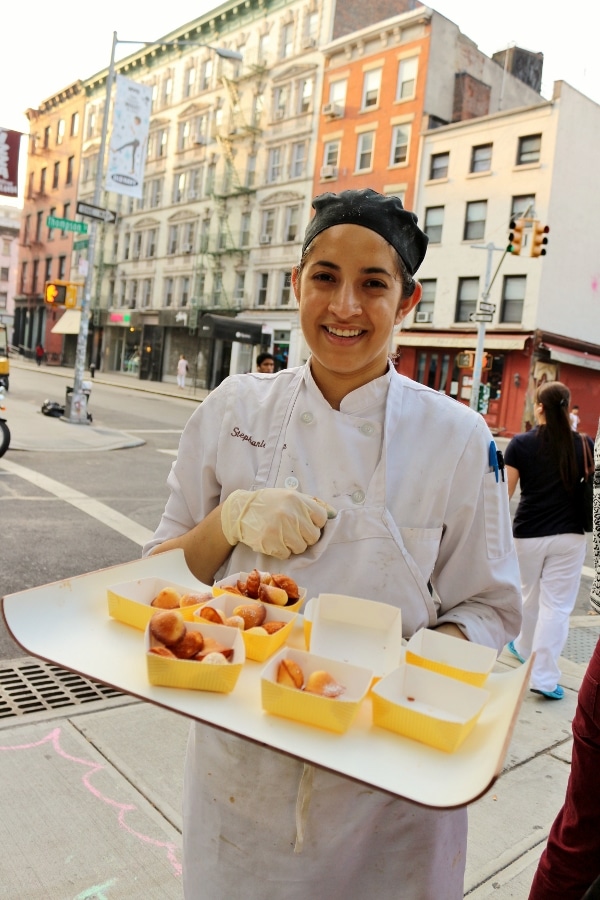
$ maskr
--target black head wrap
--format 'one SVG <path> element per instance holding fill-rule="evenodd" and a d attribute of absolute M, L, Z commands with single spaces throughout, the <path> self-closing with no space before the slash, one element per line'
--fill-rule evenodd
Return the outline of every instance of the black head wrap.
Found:
<path fill-rule="evenodd" d="M 347 190 L 337 194 L 329 192 L 317 196 L 312 203 L 315 213 L 306 230 L 302 251 L 303 253 L 317 235 L 330 227 L 341 224 L 355 224 L 371 229 L 380 235 L 395 248 L 404 262 L 410 274 L 414 275 L 424 259 L 429 238 L 417 225 L 417 216 L 413 213 L 405 210 L 400 199 L 394 196 L 384 196 L 371 189 L 359 190 Z"/>

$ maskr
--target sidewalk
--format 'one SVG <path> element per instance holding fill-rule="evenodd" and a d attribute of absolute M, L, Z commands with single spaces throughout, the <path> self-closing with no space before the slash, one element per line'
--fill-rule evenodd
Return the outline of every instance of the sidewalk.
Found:
<path fill-rule="evenodd" d="M 183 717 L 96 684 L 32 658 L 0 662 L 0 805 L 3 811 L 0 832 L 4 851 L 0 856 L 0 899 L 8 900 L 181 900 L 181 799 L 184 755 L 188 724 Z M 571 756 L 571 724 L 581 679 L 600 633 L 600 617 L 578 616 L 571 619 L 571 652 L 561 660 L 566 699 L 553 703 L 527 691 L 506 759 L 503 775 L 488 793 L 469 807 L 470 824 L 465 895 L 473 900 L 526 900 L 535 868 L 552 822 L 563 801 Z M 138 441 L 125 433 L 91 426 L 75 425 L 45 417 L 33 405 L 12 400 L 8 393 L 10 423 L 16 440 L 56 449 L 110 449 L 117 441 Z M 148 384 L 122 376 L 96 376 L 95 382 L 183 397 L 174 385 Z M 497 663 L 498 672 L 518 664 L 505 650 Z M 46 368 L 60 379 L 72 379 L 73 371 Z M 203 397 L 185 396 L 197 403 Z"/>

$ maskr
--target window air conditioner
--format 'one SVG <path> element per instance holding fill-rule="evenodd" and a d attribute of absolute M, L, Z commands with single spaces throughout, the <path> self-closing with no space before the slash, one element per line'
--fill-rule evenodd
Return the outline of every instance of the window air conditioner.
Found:
<path fill-rule="evenodd" d="M 207 139 L 202 135 L 197 135 L 194 140 L 194 144 L 199 146 L 203 146 L 207 144 Z"/>
<path fill-rule="evenodd" d="M 336 166 L 329 165 L 321 166 L 320 173 L 320 177 L 323 179 L 331 179 L 336 178 L 338 174 L 338 170 Z"/>
<path fill-rule="evenodd" d="M 316 39 L 312 37 L 307 37 L 303 40 L 302 47 L 305 49 L 314 48 L 316 45 Z"/>
<path fill-rule="evenodd" d="M 192 244 L 191 243 L 187 243 L 182 245 L 182 253 L 191 253 L 193 248 Z"/>
<path fill-rule="evenodd" d="M 192 200 L 197 199 L 199 195 L 197 191 L 195 190 L 189 190 L 187 195 L 188 199 L 188 200 Z"/>
<path fill-rule="evenodd" d="M 271 235 L 266 234 L 262 234 L 259 239 L 260 244 L 270 244 L 271 242 Z"/>
<path fill-rule="evenodd" d="M 343 117 L 343 108 L 334 103 L 330 103 L 326 104 L 322 107 L 322 112 L 324 116 L 339 117 Z"/>
<path fill-rule="evenodd" d="M 423 312 L 416 312 L 415 317 L 415 323 L 428 323 L 432 321 L 433 314 L 431 312 L 427 312 L 421 311 Z"/>

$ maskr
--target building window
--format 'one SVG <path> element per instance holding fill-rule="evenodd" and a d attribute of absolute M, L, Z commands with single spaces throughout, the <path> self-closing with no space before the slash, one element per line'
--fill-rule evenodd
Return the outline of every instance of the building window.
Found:
<path fill-rule="evenodd" d="M 300 82 L 300 86 L 298 98 L 298 109 L 299 115 L 310 111 L 312 105 L 313 87 L 313 79 L 306 79 Z"/>
<path fill-rule="evenodd" d="M 68 187 L 73 184 L 74 167 L 75 156 L 70 156 L 67 161 L 67 166 L 65 183 Z"/>
<path fill-rule="evenodd" d="M 180 291 L 179 302 L 181 307 L 185 307 L 188 305 L 190 297 L 190 288 L 191 280 L 189 276 L 183 276 L 180 280 Z"/>
<path fill-rule="evenodd" d="M 138 289 L 138 281 L 135 279 L 129 282 L 129 306 L 131 309 L 135 309 L 137 305 Z"/>
<path fill-rule="evenodd" d="M 500 321 L 504 323 L 521 323 L 525 296 L 526 280 L 526 276 L 504 276 L 501 305 Z"/>
<path fill-rule="evenodd" d="M 425 209 L 425 215 L 424 229 L 429 238 L 430 243 L 441 243 L 444 217 L 444 206 L 430 207 Z"/>
<path fill-rule="evenodd" d="M 0 291 L 0 309 L 5 309 L 7 308 L 8 300 L 8 293 L 4 291 Z"/>
<path fill-rule="evenodd" d="M 50 145 L 51 127 L 47 125 L 44 129 L 44 133 L 43 148 L 48 149 Z"/>
<path fill-rule="evenodd" d="M 177 253 L 178 242 L 179 232 L 179 225 L 172 225 L 169 229 L 168 243 L 168 247 L 167 251 L 168 255 L 173 255 Z"/>
<path fill-rule="evenodd" d="M 517 165 L 521 165 L 539 163 L 541 151 L 541 134 L 519 137 L 518 148 Z"/>
<path fill-rule="evenodd" d="M 93 108 L 88 111 L 86 139 L 90 139 L 93 138 L 95 134 L 96 129 L 97 111 Z"/>
<path fill-rule="evenodd" d="M 54 164 L 53 171 L 52 188 L 57 189 L 59 185 L 60 167 L 60 162 L 55 162 Z"/>
<path fill-rule="evenodd" d="M 369 171 L 372 167 L 373 153 L 374 149 L 375 131 L 363 132 L 358 137 L 356 167 L 356 171 Z"/>
<path fill-rule="evenodd" d="M 415 316 L 415 322 L 419 324 L 426 322 L 431 322 L 433 319 L 433 314 L 437 284 L 437 279 L 423 279 L 420 281 L 422 288 L 422 296 L 416 309 Z"/>
<path fill-rule="evenodd" d="M 152 279 L 143 279 L 142 284 L 141 307 L 145 308 L 151 306 L 152 284 Z"/>
<path fill-rule="evenodd" d="M 379 96 L 381 84 L 382 68 L 367 71 L 364 73 L 362 95 L 361 109 L 365 110 L 377 107 L 379 102 Z"/>
<path fill-rule="evenodd" d="M 396 125 L 392 131 L 392 136 L 390 162 L 391 166 L 403 164 L 407 162 L 408 150 L 411 132 L 410 126 L 402 125 Z"/>
<path fill-rule="evenodd" d="M 267 58 L 269 48 L 270 40 L 269 33 L 265 33 L 259 36 L 258 51 L 258 64 L 264 64 Z"/>
<path fill-rule="evenodd" d="M 270 183 L 276 182 L 280 180 L 282 172 L 282 149 L 279 147 L 269 149 L 268 159 L 267 181 Z"/>
<path fill-rule="evenodd" d="M 9 271 L 8 267 L 0 267 L 0 282 L 7 282 L 9 277 Z"/>
<path fill-rule="evenodd" d="M 396 96 L 396 100 L 408 99 L 414 97 L 416 92 L 416 82 L 418 66 L 418 61 L 416 57 L 401 60 L 399 64 Z"/>
<path fill-rule="evenodd" d="M 58 146 L 63 143 L 65 135 L 65 119 L 59 119 L 57 125 L 57 133 L 56 142 Z"/>
<path fill-rule="evenodd" d="M 63 206 L 63 212 L 62 217 L 67 220 L 70 219 L 70 208 L 71 206 L 70 201 L 69 203 L 65 203 Z M 60 231 L 62 236 L 64 237 L 66 233 L 64 229 Z"/>
<path fill-rule="evenodd" d="M 208 217 L 203 219 L 201 227 L 200 236 L 200 252 L 205 253 L 208 251 L 209 245 L 210 218 Z"/>
<path fill-rule="evenodd" d="M 48 227 L 48 240 L 51 241 L 54 239 L 54 232 L 53 228 Z M 55 207 L 51 207 L 50 212 L 50 216 L 52 217 L 56 217 L 56 209 Z M 38 213 L 38 217 L 40 216 L 40 213 Z M 44 213 L 41 213 L 42 217 Z"/>
<path fill-rule="evenodd" d="M 275 227 L 275 209 L 267 209 L 262 212 L 261 218 L 260 241 L 262 243 L 270 243 L 273 238 Z"/>
<path fill-rule="evenodd" d="M 80 116 L 79 112 L 74 112 L 71 117 L 70 134 L 71 137 L 77 137 L 79 130 Z"/>
<path fill-rule="evenodd" d="M 170 277 L 165 279 L 164 284 L 164 304 L 167 308 L 173 305 L 174 293 L 174 279 Z"/>
<path fill-rule="evenodd" d="M 323 165 L 326 166 L 332 166 L 337 167 L 339 163 L 339 159 L 341 144 L 341 140 L 336 140 L 334 141 L 328 141 L 324 143 Z"/>
<path fill-rule="evenodd" d="M 431 155 L 430 172 L 429 180 L 436 180 L 446 178 L 448 177 L 449 161 L 449 152 L 444 153 Z"/>
<path fill-rule="evenodd" d="M 256 169 L 257 159 L 256 154 L 250 154 L 247 159 L 247 166 L 245 184 L 246 187 L 249 188 L 253 187 L 255 182 L 256 176 Z"/>
<path fill-rule="evenodd" d="M 245 288 L 245 272 L 235 272 L 234 299 L 237 305 L 241 305 L 243 304 L 245 296 L 244 290 Z"/>
<path fill-rule="evenodd" d="M 285 223 L 284 240 L 287 242 L 293 242 L 297 240 L 299 236 L 299 230 L 300 208 L 298 205 L 286 207 L 285 214 Z"/>
<path fill-rule="evenodd" d="M 347 79 L 330 81 L 328 98 L 329 104 L 337 107 L 339 115 L 343 115 L 346 101 L 347 85 Z"/>
<path fill-rule="evenodd" d="M 51 280 L 52 266 L 52 257 L 47 257 L 45 260 L 45 281 Z"/>
<path fill-rule="evenodd" d="M 210 86 L 212 77 L 213 65 L 212 58 L 208 57 L 201 66 L 200 77 L 200 90 L 202 91 L 207 90 Z"/>
<path fill-rule="evenodd" d="M 153 179 L 150 183 L 150 207 L 153 208 L 159 207 L 161 203 L 162 185 L 162 179 Z"/>
<path fill-rule="evenodd" d="M 479 240 L 484 239 L 487 209 L 487 201 L 476 201 L 467 203 L 463 237 L 463 240 Z"/>
<path fill-rule="evenodd" d="M 281 119 L 285 117 L 287 112 L 288 87 L 284 86 L 275 89 L 273 97 L 273 115 L 274 119 Z"/>
<path fill-rule="evenodd" d="M 218 243 L 218 250 L 226 250 L 228 247 L 228 233 L 227 220 L 226 216 L 222 216 L 219 220 Z"/>
<path fill-rule="evenodd" d="M 471 154 L 471 159 L 470 172 L 475 173 L 479 172 L 490 171 L 491 167 L 492 149 L 493 145 L 490 143 L 485 145 L 473 146 Z"/>
<path fill-rule="evenodd" d="M 36 214 L 36 223 L 34 241 L 39 242 L 41 241 L 41 237 L 43 221 L 43 211 L 38 211 Z"/>
<path fill-rule="evenodd" d="M 265 306 L 267 301 L 268 281 L 268 273 L 262 272 L 264 273 L 259 273 L 258 283 L 257 306 Z"/>
<path fill-rule="evenodd" d="M 179 123 L 178 128 L 177 150 L 181 152 L 187 147 L 190 141 L 191 128 L 191 124 L 190 120 L 188 120 Z"/>
<path fill-rule="evenodd" d="M 140 231 L 136 231 L 133 236 L 132 259 L 136 260 L 140 258 L 142 251 L 142 247 L 143 233 Z"/>
<path fill-rule="evenodd" d="M 292 23 L 284 25 L 281 32 L 281 58 L 286 58 L 292 55 L 293 49 L 294 27 Z"/>
<path fill-rule="evenodd" d="M 131 233 L 129 232 L 125 232 L 123 242 L 123 259 L 128 260 L 130 255 Z"/>
<path fill-rule="evenodd" d="M 221 271 L 215 271 L 213 276 L 212 291 L 212 305 L 217 307 L 221 306 L 223 290 L 223 276 Z"/>
<path fill-rule="evenodd" d="M 32 273 L 32 284 L 31 288 L 33 293 L 37 293 L 38 289 L 39 264 L 39 260 L 34 260 L 33 264 Z M 0 274 L 0 280 L 1 278 L 1 272 Z M 7 278 L 3 280 L 9 280 Z"/>
<path fill-rule="evenodd" d="M 216 162 L 211 162 L 207 168 L 205 188 L 205 196 L 210 196 L 214 193 L 216 176 Z"/>
<path fill-rule="evenodd" d="M 172 202 L 175 203 L 180 203 L 185 199 L 186 187 L 186 173 L 176 173 L 174 176 Z"/>
<path fill-rule="evenodd" d="M 306 143 L 303 141 L 299 142 L 293 142 L 291 150 L 290 178 L 300 178 L 305 174 L 306 158 Z"/>
<path fill-rule="evenodd" d="M 183 252 L 188 253 L 194 252 L 195 242 L 196 222 L 188 222 L 183 225 Z"/>
<path fill-rule="evenodd" d="M 146 243 L 146 257 L 152 258 L 156 255 L 157 233 L 158 233 L 156 228 L 148 230 L 147 234 Z"/>
<path fill-rule="evenodd" d="M 185 76 L 184 91 L 184 97 L 189 97 L 193 94 L 195 86 L 196 73 L 196 69 L 194 64 L 187 69 Z"/>
<path fill-rule="evenodd" d="M 46 192 L 46 183 L 47 171 L 46 167 L 41 169 L 40 176 L 40 194 L 44 195 Z"/>
<path fill-rule="evenodd" d="M 58 280 L 64 280 L 66 275 L 66 256 L 58 256 Z"/>
<path fill-rule="evenodd" d="M 476 309 L 479 291 L 479 278 L 468 277 L 470 278 L 459 278 L 456 312 L 455 317 L 455 322 L 469 322 L 471 313 L 475 313 Z"/>
<path fill-rule="evenodd" d="M 535 204 L 535 195 L 531 194 L 532 195 L 523 195 L 513 196 L 511 206 L 511 212 L 510 216 L 511 220 L 517 218 L 523 217 L 527 215 L 532 215 Z"/>
<path fill-rule="evenodd" d="M 199 167 L 188 172 L 188 183 L 187 198 L 192 201 L 198 199 L 202 196 L 203 180 L 203 176 L 204 172 L 203 167 Z"/>
<path fill-rule="evenodd" d="M 290 302 L 291 290 L 291 271 L 281 272 L 280 280 L 279 301 L 278 300 L 280 306 L 288 306 Z"/>
<path fill-rule="evenodd" d="M 250 242 L 250 232 L 251 214 L 246 212 L 247 213 L 242 213 L 241 219 L 240 232 L 240 247 L 247 247 Z"/>
<path fill-rule="evenodd" d="M 20 292 L 22 293 L 26 292 L 27 272 L 27 263 L 28 262 L 24 261 L 21 266 L 20 281 Z"/>

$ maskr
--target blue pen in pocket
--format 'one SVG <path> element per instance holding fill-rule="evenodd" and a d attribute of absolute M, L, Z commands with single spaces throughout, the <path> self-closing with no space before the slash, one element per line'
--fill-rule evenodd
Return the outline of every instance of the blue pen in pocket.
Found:
<path fill-rule="evenodd" d="M 499 470 L 498 455 L 496 445 L 492 439 L 489 446 L 489 465 L 491 470 L 495 472 L 496 483 L 499 481 Z"/>

